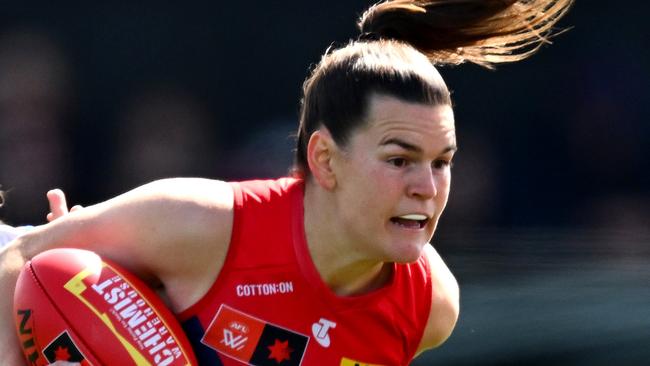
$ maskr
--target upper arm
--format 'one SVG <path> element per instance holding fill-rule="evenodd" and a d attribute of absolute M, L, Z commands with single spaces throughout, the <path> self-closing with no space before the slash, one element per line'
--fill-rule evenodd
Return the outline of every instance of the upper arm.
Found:
<path fill-rule="evenodd" d="M 225 257 L 230 240 L 233 218 L 233 191 L 228 183 L 213 180 L 189 178 L 176 178 L 156 181 L 99 204 L 87 207 L 34 230 L 25 237 L 24 253 L 30 257 L 41 251 L 56 247 L 74 247 L 91 250 L 116 262 L 150 283 L 164 285 L 174 311 L 181 310 L 200 298 L 216 278 Z"/>
<path fill-rule="evenodd" d="M 430 348 L 436 347 L 442 344 L 451 334 L 455 326 L 459 313 L 459 288 L 455 278 L 439 255 L 431 245 L 425 245 L 425 253 L 430 265 L 431 271 L 431 279 L 433 287 L 432 295 L 431 308 L 429 314 L 429 318 L 425 328 L 424 333 L 417 352 L 418 354 Z"/>

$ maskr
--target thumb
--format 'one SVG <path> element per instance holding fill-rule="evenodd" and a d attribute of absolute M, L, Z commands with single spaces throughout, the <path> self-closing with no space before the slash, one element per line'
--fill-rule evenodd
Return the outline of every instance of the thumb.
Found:
<path fill-rule="evenodd" d="M 68 213 L 68 209 L 65 194 L 59 189 L 54 189 L 47 192 L 47 197 L 49 204 L 50 212 L 47 216 L 47 221 L 52 221 Z"/>

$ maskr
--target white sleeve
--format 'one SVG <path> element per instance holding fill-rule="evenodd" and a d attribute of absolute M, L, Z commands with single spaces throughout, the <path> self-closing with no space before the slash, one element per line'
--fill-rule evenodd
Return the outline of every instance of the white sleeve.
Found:
<path fill-rule="evenodd" d="M 4 246 L 11 241 L 17 237 L 21 235 L 31 228 L 31 226 L 15 227 L 9 226 L 11 225 L 0 224 L 0 248 Z"/>

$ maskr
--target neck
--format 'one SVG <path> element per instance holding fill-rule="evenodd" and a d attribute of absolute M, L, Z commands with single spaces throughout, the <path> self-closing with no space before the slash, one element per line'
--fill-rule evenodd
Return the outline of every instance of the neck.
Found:
<path fill-rule="evenodd" d="M 320 188 L 313 182 L 305 181 L 304 210 L 304 222 L 307 245 L 313 262 L 322 279 L 335 294 L 342 296 L 357 295 L 367 293 L 381 287 L 386 284 L 392 273 L 392 264 L 387 263 L 371 258 L 358 248 L 353 241 L 346 238 L 344 227 L 340 222 L 336 210 L 336 201 L 330 197 L 331 193 Z"/>

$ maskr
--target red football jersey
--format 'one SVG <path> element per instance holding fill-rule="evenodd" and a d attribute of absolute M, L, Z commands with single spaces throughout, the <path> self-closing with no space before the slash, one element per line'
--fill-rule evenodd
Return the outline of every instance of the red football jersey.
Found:
<path fill-rule="evenodd" d="M 311 259 L 306 243 L 303 221 L 303 180 L 289 178 L 275 180 L 232 183 L 234 194 L 234 223 L 230 246 L 225 263 L 215 283 L 201 300 L 179 315 L 201 365 L 312 366 L 407 365 L 415 355 L 428 319 L 432 292 L 428 260 L 423 257 L 411 264 L 395 264 L 391 281 L 384 287 L 364 295 L 344 297 L 338 296 L 330 290 L 320 277 Z"/>

